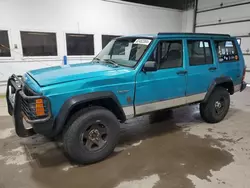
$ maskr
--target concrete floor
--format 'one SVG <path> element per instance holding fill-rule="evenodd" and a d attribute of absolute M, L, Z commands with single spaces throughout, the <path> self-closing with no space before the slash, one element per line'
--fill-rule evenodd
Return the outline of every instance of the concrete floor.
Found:
<path fill-rule="evenodd" d="M 189 188 L 193 187 L 210 188 L 226 188 L 231 187 L 244 188 L 249 187 L 250 183 L 250 87 L 243 92 L 232 96 L 230 111 L 223 122 L 216 124 L 209 124 L 205 123 L 201 120 L 199 115 L 198 106 L 185 107 L 174 110 L 174 114 L 168 113 L 165 119 L 161 122 L 150 124 L 148 120 L 148 116 L 144 116 L 131 120 L 122 125 L 122 137 L 119 145 L 115 150 L 114 154 L 107 159 L 99 163 L 87 166 L 78 166 L 69 162 L 62 152 L 61 143 L 50 142 L 43 137 L 38 135 L 28 138 L 23 139 L 19 138 L 15 135 L 11 118 L 6 115 L 5 103 L 1 99 L 0 106 L 1 115 L 0 120 L 0 188 L 58 188 L 81 188 L 79 187 L 94 188 L 98 187 L 107 188 L 178 188 L 182 187 Z"/>

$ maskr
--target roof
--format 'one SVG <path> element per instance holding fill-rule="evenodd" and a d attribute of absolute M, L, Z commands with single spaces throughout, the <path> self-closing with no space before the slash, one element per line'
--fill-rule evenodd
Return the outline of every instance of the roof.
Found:
<path fill-rule="evenodd" d="M 161 32 L 157 34 L 154 34 L 135 35 L 123 36 L 119 38 L 129 37 L 133 37 L 150 38 L 154 38 L 169 37 L 173 38 L 174 37 L 193 37 L 191 38 L 198 37 L 202 37 L 209 38 L 207 37 L 214 38 L 228 38 L 232 37 L 228 34 L 224 34 L 208 33 L 190 33 L 178 32 L 172 33 L 174 32 Z"/>
<path fill-rule="evenodd" d="M 227 38 L 232 37 L 228 34 L 224 34 L 208 33 L 180 33 L 182 32 L 176 33 L 171 33 L 168 32 L 164 33 L 158 33 L 157 37 L 158 36 L 159 37 L 163 36 L 174 37 L 209 37 L 218 38 L 216 37 L 221 38 Z"/>
<path fill-rule="evenodd" d="M 139 34 L 137 35 L 125 35 L 117 38 L 120 38 L 133 37 L 144 38 L 156 38 L 157 36 L 157 34 Z"/>

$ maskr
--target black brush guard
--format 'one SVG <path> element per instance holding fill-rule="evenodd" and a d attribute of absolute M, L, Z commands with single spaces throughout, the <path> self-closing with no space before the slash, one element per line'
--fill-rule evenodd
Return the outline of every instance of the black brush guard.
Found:
<path fill-rule="evenodd" d="M 48 121 L 51 117 L 50 109 L 50 105 L 49 101 L 46 97 L 39 95 L 24 85 L 23 81 L 22 80 L 22 76 L 17 76 L 13 74 L 8 80 L 7 84 L 6 97 L 7 102 L 8 112 L 12 117 L 14 122 L 16 133 L 19 137 L 28 137 L 33 135 L 36 134 L 33 129 L 34 128 L 25 128 L 23 121 L 23 119 L 30 124 L 41 123 Z M 34 104 L 36 99 L 43 99 L 43 101 L 45 101 L 44 107 L 45 105 L 45 113 L 46 115 L 42 117 L 37 117 L 34 112 L 35 112 L 35 107 L 31 105 Z"/>

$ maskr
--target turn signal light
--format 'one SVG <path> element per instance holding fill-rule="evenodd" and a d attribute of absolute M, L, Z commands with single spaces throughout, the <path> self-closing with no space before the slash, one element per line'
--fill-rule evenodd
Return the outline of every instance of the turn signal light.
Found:
<path fill-rule="evenodd" d="M 44 116 L 45 114 L 44 104 L 43 99 L 36 99 L 36 116 Z"/>

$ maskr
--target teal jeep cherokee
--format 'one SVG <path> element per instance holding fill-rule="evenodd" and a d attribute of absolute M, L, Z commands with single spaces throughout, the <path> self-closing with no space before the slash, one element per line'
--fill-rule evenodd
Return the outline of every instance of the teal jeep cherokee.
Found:
<path fill-rule="evenodd" d="M 8 80 L 6 97 L 8 106 L 8 112 L 13 118 L 17 136 L 26 137 L 38 133 L 50 138 L 61 134 L 63 139 L 64 147 L 69 156 L 78 163 L 84 164 L 93 163 L 104 159 L 112 153 L 119 139 L 120 125 L 130 117 L 134 117 L 164 109 L 168 109 L 184 105 L 200 103 L 200 116 L 208 123 L 216 123 L 222 120 L 227 114 L 230 104 L 230 95 L 245 89 L 246 85 L 244 81 L 245 65 L 242 53 L 236 38 L 229 35 L 218 34 L 160 33 L 156 35 L 147 35 L 119 37 L 113 40 L 89 63 L 74 64 L 67 66 L 57 66 L 30 71 L 21 76 L 12 75 Z M 30 124 L 32 128 L 28 129 L 24 126 L 23 119 Z"/>

